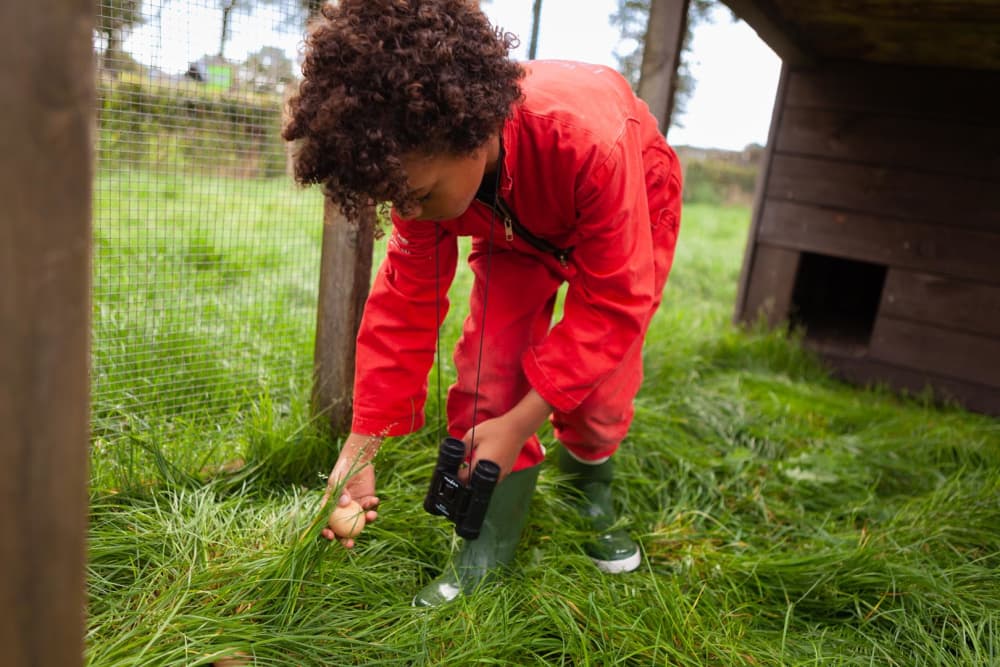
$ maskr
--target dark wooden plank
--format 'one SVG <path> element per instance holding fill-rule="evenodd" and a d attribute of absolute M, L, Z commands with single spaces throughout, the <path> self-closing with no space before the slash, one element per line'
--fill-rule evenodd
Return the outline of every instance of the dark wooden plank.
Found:
<path fill-rule="evenodd" d="M 1000 22 L 1000 7 L 995 0 L 964 0 L 924 1 L 920 2 L 887 0 L 809 0 L 809 2 L 783 2 L 790 16 L 800 20 L 829 21 L 849 21 L 863 19 L 878 21 L 908 21 L 933 23 L 969 22 L 976 21 L 987 24 Z"/>
<path fill-rule="evenodd" d="M 953 17 L 950 21 L 911 20 L 896 18 L 877 19 L 867 14 L 842 18 L 818 16 L 811 10 L 806 21 L 816 51 L 826 57 L 875 63 L 900 64 L 936 67 L 949 67 L 987 71 L 995 69 L 1000 65 L 1000 42 L 996 39 L 997 27 L 995 23 L 977 21 L 975 16 Z"/>
<path fill-rule="evenodd" d="M 1000 388 L 963 381 L 871 359 L 854 357 L 835 353 L 822 353 L 822 357 L 834 376 L 849 383 L 862 386 L 886 386 L 898 392 L 922 396 L 929 388 L 937 402 L 955 404 L 972 411 L 990 415 L 1000 416 Z"/>
<path fill-rule="evenodd" d="M 933 222 L 950 227 L 1000 231 L 1000 188 L 994 183 L 955 176 L 914 171 L 899 168 L 879 167 L 778 154 L 774 156 L 768 180 L 768 197 L 783 200 L 906 220 Z"/>
<path fill-rule="evenodd" d="M 955 67 L 965 69 L 997 70 L 1000 65 L 1000 42 L 996 39 L 998 6 L 992 0 L 940 2 L 873 2 L 869 0 L 816 0 L 807 2 L 796 0 L 727 0 L 727 4 L 743 19 L 782 57 L 793 56 L 800 52 L 811 54 L 815 59 Z"/>
<path fill-rule="evenodd" d="M 795 279 L 799 263 L 800 253 L 759 243 L 755 247 L 753 264 L 749 277 L 744 308 L 737 318 L 741 323 L 753 324 L 762 316 L 769 326 L 776 326 L 788 319 Z"/>
<path fill-rule="evenodd" d="M 881 315 L 877 320 L 869 348 L 870 358 L 906 368 L 925 371 L 959 380 L 1000 388 L 1000 339 L 970 334 L 937 326 L 898 319 Z"/>
<path fill-rule="evenodd" d="M 89 409 L 90 259 L 93 117 L 95 102 L 92 42 L 95 4 L 90 0 L 4 0 L 0 5 L 0 81 L 3 102 L 0 106 L 0 203 L 0 393 L 0 640 L 4 665 L 55 665 L 72 667 L 83 663 Z"/>
<path fill-rule="evenodd" d="M 334 434 L 348 434 L 352 421 L 355 342 L 371 280 L 375 214 L 372 208 L 362 209 L 357 220 L 348 220 L 328 198 L 325 203 L 317 324 L 314 357 L 314 383 L 312 395 L 313 412 L 325 416 Z"/>
<path fill-rule="evenodd" d="M 989 337 L 1000 338 L 1000 286 L 958 280 L 931 274 L 895 269 L 890 269 L 883 290 L 879 313 L 890 317 L 928 323 Z"/>
<path fill-rule="evenodd" d="M 1000 89 L 1000 71 L 976 71 L 957 69 L 846 63 L 829 63 L 819 68 L 795 68 L 789 75 L 787 103 L 791 106 L 825 109 L 840 109 L 957 121 L 962 123 L 995 127 L 1000 123 L 1000 96 L 989 93 Z"/>
<path fill-rule="evenodd" d="M 781 126 L 777 135 L 776 151 L 800 155 L 821 157 L 876 166 L 901 167 L 922 171 L 957 175 L 1000 183 L 1000 125 L 993 127 L 976 126 L 935 119 L 894 115 L 877 112 L 790 107 L 783 110 Z"/>
<path fill-rule="evenodd" d="M 775 246 L 812 252 L 995 284 L 1000 284 L 1000 230 L 992 233 L 965 229 L 950 229 L 938 225 L 900 220 L 769 199 L 765 205 L 757 239 Z"/>
<path fill-rule="evenodd" d="M 747 315 L 746 302 L 751 269 L 753 265 L 756 252 L 758 230 L 761 222 L 771 162 L 774 153 L 775 139 L 785 106 L 784 101 L 788 71 L 788 65 L 783 63 L 779 78 L 767 143 L 761 157 L 759 172 L 756 180 L 751 222 L 748 234 L 748 242 L 744 253 L 734 311 L 734 322 L 740 322 L 748 317 L 752 319 L 752 315 Z M 755 312 L 759 304 L 753 308 Z"/>

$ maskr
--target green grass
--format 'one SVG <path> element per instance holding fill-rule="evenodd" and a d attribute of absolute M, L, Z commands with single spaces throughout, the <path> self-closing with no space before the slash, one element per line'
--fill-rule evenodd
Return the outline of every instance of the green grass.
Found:
<path fill-rule="evenodd" d="M 289 415 L 311 373 L 323 203 L 317 192 L 300 193 L 284 179 L 269 181 L 239 181 L 197 173 L 159 174 L 133 169 L 99 174 L 95 189 L 93 397 L 95 446 L 109 455 L 94 458 L 94 483 L 100 487 L 128 488 L 151 481 L 147 468 L 137 464 L 133 453 L 150 442 L 206 441 L 212 448 L 168 446 L 171 461 L 189 469 L 192 462 L 239 454 L 227 445 L 246 431 L 246 420 L 260 409 L 262 396 Z"/>
<path fill-rule="evenodd" d="M 206 367 L 252 366 L 256 355 L 284 358 L 285 380 L 189 377 L 195 395 L 225 397 L 193 412 L 122 400 L 98 407 L 92 462 L 87 658 L 90 665 L 200 665 L 240 650 L 260 665 L 422 664 L 705 665 L 993 665 L 1000 662 L 1000 428 L 996 420 L 875 389 L 859 389 L 836 383 L 792 336 L 734 329 L 730 323 L 749 214 L 745 208 L 686 207 L 675 268 L 645 347 L 646 375 L 633 428 L 619 455 L 619 499 L 646 555 L 642 569 L 629 575 L 600 575 L 583 554 L 559 474 L 546 461 L 514 570 L 504 584 L 436 610 L 410 608 L 412 593 L 436 575 L 455 539 L 448 525 L 420 508 L 439 438 L 434 397 L 428 407 L 429 429 L 385 444 L 376 462 L 382 513 L 351 553 L 317 538 L 320 494 L 337 447 L 309 417 L 308 397 L 313 316 L 306 304 L 289 310 L 287 329 L 270 330 L 254 313 L 269 312 L 291 291 L 308 289 L 299 273 L 257 284 L 255 274 L 291 261 L 263 234 L 274 215 L 291 215 L 310 240 L 319 237 L 315 207 L 273 203 L 245 233 L 242 256 L 223 241 L 108 214 L 109 228 L 129 225 L 141 248 L 158 247 L 175 257 L 196 246 L 218 272 L 238 264 L 228 278 L 181 292 L 177 299 L 206 305 L 243 294 L 235 319 L 254 322 L 251 348 L 207 351 Z M 130 312 L 160 297 L 136 284 L 107 306 L 133 335 L 116 350 L 102 348 L 101 333 L 113 324 L 97 318 L 96 373 L 109 372 L 134 342 L 156 338 Z M 158 262 L 107 231 L 96 257 L 111 272 L 116 261 Z M 445 384 L 461 317 L 468 272 L 460 276 L 445 331 Z M 162 376 L 188 377 L 154 346 L 142 362 L 150 385 Z M 179 188 L 170 206 L 193 211 L 208 194 Z M 287 203 L 287 186 L 275 183 L 261 196 Z M 148 180 L 151 202 L 162 184 Z"/>

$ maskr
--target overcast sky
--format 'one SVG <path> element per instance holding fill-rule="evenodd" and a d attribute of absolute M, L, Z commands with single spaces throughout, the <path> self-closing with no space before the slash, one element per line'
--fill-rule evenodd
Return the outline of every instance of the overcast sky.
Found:
<path fill-rule="evenodd" d="M 731 22 L 728 10 L 720 9 L 710 22 L 696 27 L 692 44 L 691 69 L 697 84 L 685 114 L 678 119 L 682 127 L 673 127 L 667 137 L 672 144 L 739 150 L 753 142 L 765 144 L 781 61 L 744 22 Z M 173 73 L 184 72 L 189 62 L 218 50 L 220 15 L 218 8 L 176 0 L 163 5 L 159 22 L 149 21 L 135 30 L 124 46 L 141 61 Z M 620 46 L 617 30 L 609 24 L 609 17 L 617 5 L 617 0 L 543 0 L 537 57 L 574 59 L 616 66 L 615 52 Z M 294 58 L 301 40 L 300 33 L 279 30 L 282 17 L 273 9 L 265 6 L 250 16 L 236 15 L 225 55 L 232 60 L 241 60 L 264 45 L 280 46 Z M 492 0 L 482 5 L 494 23 L 520 36 L 522 45 L 512 56 L 525 59 L 530 38 L 533 0 Z"/>
<path fill-rule="evenodd" d="M 692 37 L 691 69 L 697 85 L 689 101 L 686 114 L 677 119 L 682 127 L 672 127 L 667 136 L 673 144 L 732 149 L 741 149 L 751 142 L 765 144 L 781 61 L 744 22 L 732 22 L 728 9 L 720 8 L 709 23 L 698 26 Z M 543 0 L 537 54 L 538 58 L 561 58 L 583 60 L 616 66 L 615 51 L 620 48 L 618 31 L 607 20 L 617 7 L 617 0 Z M 514 57 L 525 58 L 530 39 L 533 0 L 492 0 L 482 6 L 495 23 L 520 36 L 522 43 Z"/>

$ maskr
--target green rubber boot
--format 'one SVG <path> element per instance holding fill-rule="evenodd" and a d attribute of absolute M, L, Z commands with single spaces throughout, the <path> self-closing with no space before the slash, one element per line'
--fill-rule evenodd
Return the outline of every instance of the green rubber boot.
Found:
<path fill-rule="evenodd" d="M 559 470 L 567 474 L 572 486 L 581 493 L 576 499 L 576 505 L 581 517 L 588 522 L 594 538 L 583 546 L 585 551 L 602 571 L 610 573 L 620 573 L 634 571 L 641 563 L 640 549 L 625 530 L 614 527 L 617 521 L 611 490 L 614 469 L 612 459 L 596 465 L 581 462 L 564 448 L 560 452 L 558 463 Z"/>
<path fill-rule="evenodd" d="M 412 601 L 413 606 L 436 606 L 453 600 L 461 594 L 469 594 L 483 582 L 490 581 L 512 562 L 516 548 L 527 520 L 528 510 L 539 472 L 539 465 L 509 474 L 494 490 L 484 520 L 479 537 L 474 540 L 461 539 L 461 546 L 441 575 L 419 591 Z"/>

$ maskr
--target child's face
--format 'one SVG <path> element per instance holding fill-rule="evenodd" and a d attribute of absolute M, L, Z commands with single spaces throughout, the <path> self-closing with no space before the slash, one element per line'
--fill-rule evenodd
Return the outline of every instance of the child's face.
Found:
<path fill-rule="evenodd" d="M 408 155 L 401 160 L 408 177 L 408 185 L 416 200 L 412 207 L 396 206 L 396 212 L 401 218 L 439 221 L 457 218 L 471 205 L 485 173 L 495 168 L 498 150 L 498 143 L 495 138 L 471 156 L 460 156 L 440 155 L 434 156 Z"/>

